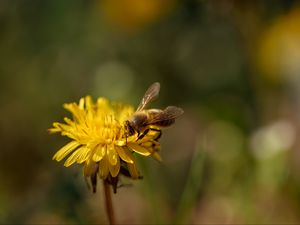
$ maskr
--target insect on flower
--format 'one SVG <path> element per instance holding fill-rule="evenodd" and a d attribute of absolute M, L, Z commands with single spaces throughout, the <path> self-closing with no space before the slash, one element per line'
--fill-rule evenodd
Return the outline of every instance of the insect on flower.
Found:
<path fill-rule="evenodd" d="M 136 131 L 138 134 L 138 140 L 143 138 L 150 131 L 156 131 L 159 133 L 155 140 L 158 140 L 161 135 L 161 130 L 157 128 L 167 127 L 171 125 L 175 122 L 175 119 L 182 115 L 184 111 L 180 108 L 175 106 L 167 106 L 164 110 L 158 109 L 145 109 L 147 105 L 158 97 L 160 89 L 160 85 L 158 82 L 154 82 L 148 89 L 145 93 L 136 111 L 125 123 L 128 135 L 133 135 Z"/>
<path fill-rule="evenodd" d="M 64 108 L 71 112 L 73 117 L 72 119 L 64 118 L 65 123 L 53 122 L 53 127 L 49 129 L 50 133 L 58 133 L 71 139 L 71 141 L 56 152 L 52 159 L 59 161 L 67 157 L 64 166 L 68 167 L 75 163 L 84 164 L 84 174 L 85 178 L 89 178 L 93 188 L 93 192 L 96 192 L 97 178 L 103 179 L 106 184 L 110 184 L 116 194 L 119 181 L 119 176 L 122 175 L 134 179 L 140 179 L 141 176 L 138 170 L 135 155 L 150 156 L 157 160 L 161 160 L 159 154 L 160 146 L 159 139 L 161 135 L 161 128 L 166 127 L 174 123 L 176 118 L 182 114 L 183 110 L 174 106 L 169 106 L 163 110 L 157 109 L 146 109 L 146 106 L 158 96 L 160 87 L 159 83 L 156 82 L 148 88 L 136 111 L 132 106 L 117 102 L 111 102 L 104 98 L 98 98 L 95 103 L 89 95 L 80 99 L 79 104 L 75 103 L 64 104 Z"/>

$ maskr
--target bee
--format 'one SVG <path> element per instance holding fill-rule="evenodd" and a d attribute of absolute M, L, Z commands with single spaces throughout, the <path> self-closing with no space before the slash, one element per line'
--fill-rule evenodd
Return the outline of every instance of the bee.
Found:
<path fill-rule="evenodd" d="M 143 138 L 150 131 L 156 131 L 160 134 L 156 137 L 157 141 L 161 136 L 161 132 L 160 128 L 168 127 L 174 123 L 176 118 L 183 114 L 184 111 L 180 108 L 175 106 L 169 106 L 162 110 L 160 109 L 146 109 L 146 107 L 149 103 L 153 101 L 158 97 L 160 89 L 160 82 L 155 82 L 148 88 L 143 97 L 136 110 L 129 118 L 125 123 L 125 127 L 127 128 L 127 132 L 129 136 L 138 133 L 138 140 Z"/>

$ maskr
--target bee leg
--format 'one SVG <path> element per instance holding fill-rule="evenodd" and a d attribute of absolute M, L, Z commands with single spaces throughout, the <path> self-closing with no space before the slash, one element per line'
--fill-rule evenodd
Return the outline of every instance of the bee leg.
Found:
<path fill-rule="evenodd" d="M 149 127 L 150 130 L 155 131 L 159 133 L 158 136 L 153 140 L 157 141 L 161 138 L 162 134 L 162 131 L 160 129 L 150 128 Z"/>
<path fill-rule="evenodd" d="M 146 135 L 147 135 L 147 133 L 152 129 L 149 128 L 147 129 L 143 132 L 143 133 L 138 136 L 137 141 L 141 139 Z"/>
<path fill-rule="evenodd" d="M 159 133 L 157 137 L 156 136 L 155 140 L 158 141 L 162 135 L 162 131 L 159 129 L 151 128 L 146 129 L 141 135 L 139 135 L 137 140 L 140 140 L 141 139 L 149 133 L 149 131 L 155 131 Z"/>

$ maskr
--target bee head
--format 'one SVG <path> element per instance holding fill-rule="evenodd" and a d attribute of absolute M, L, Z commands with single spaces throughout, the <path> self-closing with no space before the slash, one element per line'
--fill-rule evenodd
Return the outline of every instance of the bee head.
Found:
<path fill-rule="evenodd" d="M 130 120 L 126 120 L 125 123 L 125 127 L 127 131 L 127 135 L 130 136 L 134 134 L 135 133 L 135 129 L 131 124 Z"/>
<path fill-rule="evenodd" d="M 125 125 L 128 133 L 128 135 L 133 135 L 136 131 L 139 134 L 142 129 L 143 129 L 146 124 L 147 120 L 147 114 L 138 112 L 137 112 L 133 114 L 129 119 L 125 121 Z"/>

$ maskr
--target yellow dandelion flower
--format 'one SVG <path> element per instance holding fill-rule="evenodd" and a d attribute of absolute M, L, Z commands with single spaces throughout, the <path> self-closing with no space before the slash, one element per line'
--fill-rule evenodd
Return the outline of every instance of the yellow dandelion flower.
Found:
<path fill-rule="evenodd" d="M 115 193 L 118 182 L 118 176 L 121 174 L 136 179 L 141 178 L 137 166 L 134 153 L 144 156 L 151 156 L 160 161 L 159 151 L 160 145 L 157 140 L 160 133 L 160 128 L 156 127 L 148 132 L 140 139 L 138 132 L 134 132 L 129 135 L 126 123 L 127 119 L 135 112 L 132 106 L 114 102 L 110 102 L 104 98 L 98 98 L 96 102 L 93 102 L 90 96 L 80 99 L 79 104 L 74 103 L 64 104 L 64 108 L 72 113 L 74 119 L 64 118 L 64 123 L 55 122 L 49 130 L 50 133 L 58 133 L 71 139 L 71 141 L 56 152 L 52 159 L 59 161 L 67 158 L 63 165 L 68 167 L 75 163 L 84 164 L 84 176 L 90 178 L 93 186 L 93 191 L 96 191 L 97 176 L 106 181 L 113 186 Z"/>

